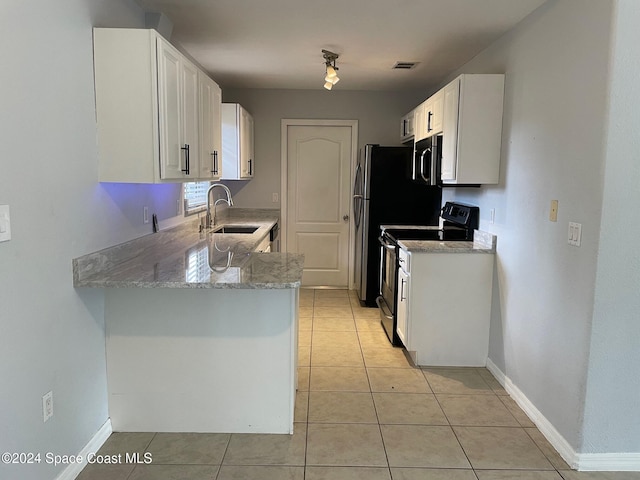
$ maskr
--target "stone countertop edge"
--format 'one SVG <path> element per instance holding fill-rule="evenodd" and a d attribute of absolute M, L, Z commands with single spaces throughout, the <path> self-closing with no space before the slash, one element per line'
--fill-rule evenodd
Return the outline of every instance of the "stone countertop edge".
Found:
<path fill-rule="evenodd" d="M 399 245 L 413 253 L 451 253 L 496 254 L 497 236 L 490 233 L 479 230 L 474 230 L 474 242 L 456 241 L 443 241 L 405 240 L 400 240 Z"/>
<path fill-rule="evenodd" d="M 221 213 L 218 226 L 226 224 L 260 226 L 254 234 L 215 234 L 210 232 L 198 233 L 199 218 L 188 220 L 177 226 L 73 259 L 73 287 L 114 288 L 177 288 L 252 289 L 283 289 L 300 287 L 304 260 L 304 255 L 281 253 L 258 253 L 253 251 L 268 234 L 271 228 L 279 219 L 279 210 L 233 208 Z M 228 266 L 218 271 L 210 268 L 212 259 L 216 267 Z"/>

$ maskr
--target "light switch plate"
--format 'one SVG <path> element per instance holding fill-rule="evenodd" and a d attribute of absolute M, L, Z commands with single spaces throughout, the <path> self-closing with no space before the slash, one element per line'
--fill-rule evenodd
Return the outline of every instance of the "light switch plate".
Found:
<path fill-rule="evenodd" d="M 581 234 L 582 224 L 573 222 L 570 222 L 568 232 L 568 244 L 570 245 L 579 247 L 581 244 Z"/>
<path fill-rule="evenodd" d="M 10 215 L 9 205 L 0 205 L 0 242 L 3 242 L 11 240 L 11 236 Z"/>

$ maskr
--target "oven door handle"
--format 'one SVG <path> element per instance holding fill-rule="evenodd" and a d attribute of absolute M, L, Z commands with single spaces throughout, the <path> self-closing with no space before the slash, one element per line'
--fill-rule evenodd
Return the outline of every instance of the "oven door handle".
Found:
<path fill-rule="evenodd" d="M 395 250 L 395 245 L 387 242 L 387 241 L 383 236 L 379 236 L 378 240 L 381 245 L 380 253 L 379 272 L 379 283 L 378 281 L 380 295 L 382 295 L 383 272 L 383 268 L 385 263 L 385 250 Z M 395 270 L 395 265 L 393 267 Z"/>
<path fill-rule="evenodd" d="M 378 240 L 382 247 L 383 247 L 389 250 L 393 250 L 395 249 L 395 245 L 387 242 L 383 237 L 378 237 Z"/>
<path fill-rule="evenodd" d="M 388 319 L 392 319 L 393 317 L 390 313 L 391 313 L 388 309 L 387 305 L 382 296 L 380 296 L 375 299 L 377 305 L 381 311 L 384 316 Z M 390 312 L 388 316 L 387 312 Z"/>

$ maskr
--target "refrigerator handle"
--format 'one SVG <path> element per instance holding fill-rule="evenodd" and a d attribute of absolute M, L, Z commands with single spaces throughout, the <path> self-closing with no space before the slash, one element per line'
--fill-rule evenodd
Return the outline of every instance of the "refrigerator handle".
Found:
<path fill-rule="evenodd" d="M 353 206 L 354 222 L 356 229 L 358 229 L 360 225 L 362 205 L 362 201 L 364 196 L 357 192 L 362 192 L 362 188 L 358 189 L 361 179 L 362 172 L 360 163 L 358 163 L 356 168 L 354 184 Z"/>

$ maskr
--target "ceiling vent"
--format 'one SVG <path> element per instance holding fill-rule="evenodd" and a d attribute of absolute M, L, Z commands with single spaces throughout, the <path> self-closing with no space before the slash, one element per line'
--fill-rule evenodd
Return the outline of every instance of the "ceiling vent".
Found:
<path fill-rule="evenodd" d="M 395 69 L 403 69 L 405 70 L 412 69 L 420 62 L 402 62 L 398 61 L 392 68 Z"/>

